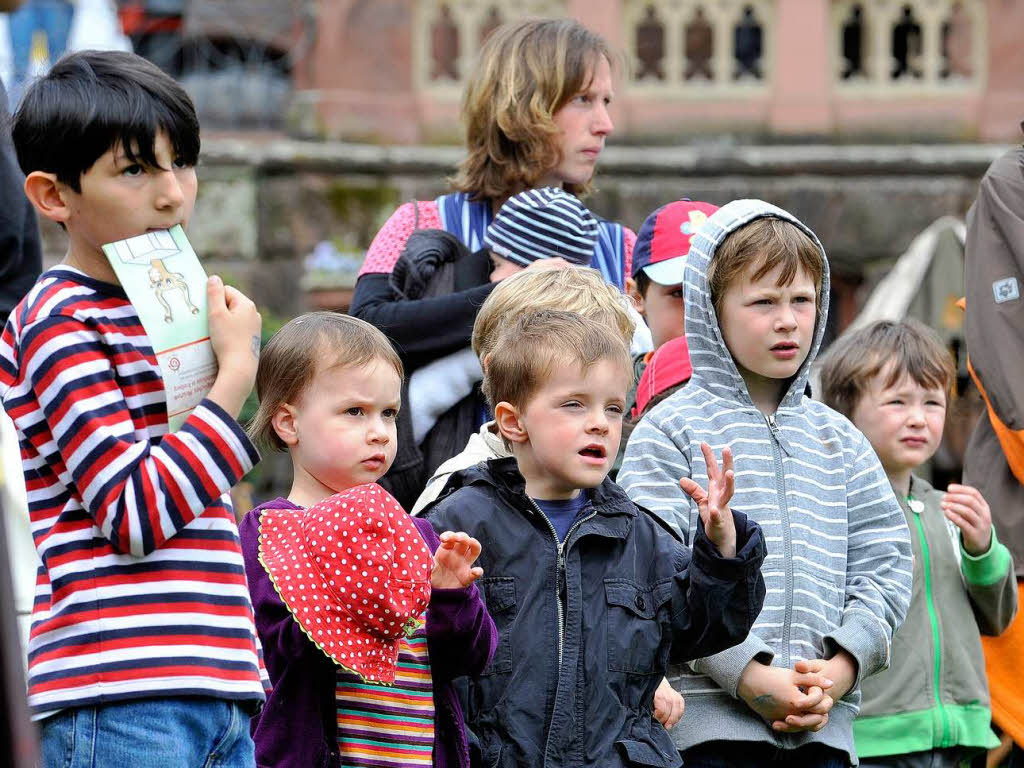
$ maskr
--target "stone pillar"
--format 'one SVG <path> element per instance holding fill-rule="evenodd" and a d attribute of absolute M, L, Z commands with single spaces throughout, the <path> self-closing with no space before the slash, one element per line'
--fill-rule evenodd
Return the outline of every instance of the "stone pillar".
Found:
<path fill-rule="evenodd" d="M 566 7 L 566 15 L 577 20 L 591 31 L 602 36 L 608 43 L 613 52 L 621 53 L 626 61 L 630 60 L 628 48 L 632 41 L 627 37 L 633 33 L 625 28 L 622 0 L 568 0 Z M 617 62 L 613 70 L 613 83 L 616 96 L 610 111 L 613 123 L 617 133 L 628 127 L 628 121 L 621 108 L 623 96 L 628 86 L 623 69 Z"/>
<path fill-rule="evenodd" d="M 773 86 L 769 120 L 773 131 L 780 134 L 825 134 L 832 130 L 831 96 L 833 76 L 833 63 L 829 55 L 829 40 L 833 32 L 829 27 L 829 0 L 777 0 L 775 19 L 767 33 L 772 36 L 771 49 L 773 58 L 771 78 Z"/>
<path fill-rule="evenodd" d="M 1018 126 L 1024 118 L 1024 90 L 1021 86 L 1021 74 L 1024 70 L 1024 47 L 1021 43 L 1020 31 L 1024 26 L 1024 0 L 987 0 L 987 34 L 982 38 L 987 40 L 988 47 L 985 58 L 988 76 L 978 118 L 978 137 L 985 140 L 1007 140 L 1019 142 L 1021 134 Z"/>
<path fill-rule="evenodd" d="M 318 0 L 317 37 L 309 56 L 299 65 L 293 125 L 299 133 L 342 139 L 412 143 L 421 139 L 419 109 L 414 90 L 412 60 L 412 22 L 415 0 L 379 0 L 369 3 L 352 0 Z"/>
<path fill-rule="evenodd" d="M 622 0 L 568 0 L 566 11 L 567 16 L 577 19 L 590 30 L 604 37 L 614 50 L 625 50 L 627 44 L 626 33 L 623 23 Z"/>

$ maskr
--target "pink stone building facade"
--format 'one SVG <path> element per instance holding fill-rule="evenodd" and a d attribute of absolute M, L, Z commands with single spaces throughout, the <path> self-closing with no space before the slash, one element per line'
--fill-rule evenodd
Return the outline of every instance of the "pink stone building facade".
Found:
<path fill-rule="evenodd" d="M 1024 70 L 1024 0 L 658 0 L 521 0 L 515 4 L 465 0 L 317 0 L 317 35 L 312 50 L 296 65 L 296 110 L 302 130 L 313 135 L 385 143 L 459 142 L 459 94 L 481 40 L 495 24 L 524 16 L 571 16 L 605 36 L 622 54 L 615 107 L 616 139 L 632 143 L 671 142 L 693 136 L 725 134 L 759 139 L 1008 141 L 1019 136 L 1024 104 L 1020 75 Z"/>

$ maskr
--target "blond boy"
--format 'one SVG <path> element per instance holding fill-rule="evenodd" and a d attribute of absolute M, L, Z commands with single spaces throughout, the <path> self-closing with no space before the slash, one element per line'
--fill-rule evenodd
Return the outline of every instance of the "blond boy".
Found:
<path fill-rule="evenodd" d="M 482 305 L 474 323 L 472 339 L 472 351 L 482 364 L 500 333 L 524 312 L 551 309 L 575 312 L 590 320 L 606 323 L 617 331 L 628 346 L 636 328 L 627 308 L 627 299 L 594 269 L 578 267 L 543 271 L 524 270 L 503 279 Z M 463 451 L 439 466 L 413 507 L 412 514 L 416 515 L 440 495 L 448 478 L 452 473 L 488 459 L 509 456 L 510 452 L 499 436 L 495 422 L 491 420 L 481 426 L 477 434 L 472 435 Z"/>
<path fill-rule="evenodd" d="M 484 543 L 482 591 L 502 638 L 489 668 L 469 686 L 469 725 L 479 740 L 484 765 L 545 765 L 586 766 L 679 765 L 670 736 L 650 720 L 655 692 L 669 658 L 681 660 L 730 646 L 744 637 L 764 597 L 759 568 L 765 549 L 757 526 L 729 508 L 733 477 L 727 451 L 720 469 L 715 461 L 707 491 L 694 489 L 702 511 L 692 550 L 683 547 L 661 522 L 631 502 L 607 476 L 617 449 L 632 365 L 625 341 L 616 330 L 573 313 L 545 310 L 519 316 L 496 340 L 487 358 L 484 388 L 502 439 L 511 446 L 513 457 L 494 459 L 455 473 L 448 483 L 448 492 L 424 512 L 434 527 L 457 526 Z"/>

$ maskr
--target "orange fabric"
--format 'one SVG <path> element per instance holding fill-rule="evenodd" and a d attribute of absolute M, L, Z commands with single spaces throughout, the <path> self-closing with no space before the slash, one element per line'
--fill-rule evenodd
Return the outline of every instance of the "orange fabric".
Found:
<path fill-rule="evenodd" d="M 1020 746 L 1024 747 L 1024 610 L 1019 610 L 1011 626 L 999 637 L 981 636 L 985 656 L 993 717 L 993 721 Z M 1024 607 L 1024 583 L 1018 582 L 1018 604 Z"/>
<path fill-rule="evenodd" d="M 996 414 L 979 377 L 968 359 L 968 369 L 985 403 L 992 426 L 1002 448 L 1008 464 L 1015 477 L 1024 485 L 1024 430 L 1013 430 L 1003 424 Z"/>

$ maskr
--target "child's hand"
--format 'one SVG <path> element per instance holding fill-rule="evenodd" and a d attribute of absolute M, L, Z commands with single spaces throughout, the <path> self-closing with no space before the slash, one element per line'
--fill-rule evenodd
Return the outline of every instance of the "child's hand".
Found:
<path fill-rule="evenodd" d="M 260 343 L 261 317 L 254 303 L 235 288 L 224 285 L 219 277 L 211 276 L 207 284 L 210 339 L 219 367 L 218 375 L 209 397 L 236 417 L 253 386 L 259 359 Z"/>
<path fill-rule="evenodd" d="M 807 710 L 805 714 L 792 714 L 772 723 L 774 730 L 786 732 L 795 732 L 803 730 L 820 730 L 827 722 L 827 714 L 834 702 L 847 694 L 855 682 L 857 669 L 857 662 L 847 651 L 840 651 L 831 660 L 815 659 L 798 661 L 794 666 L 794 671 L 799 674 L 817 673 L 823 675 L 834 683 L 826 695 L 827 707 L 822 711 L 825 702 Z M 811 715 L 826 714 L 825 720 L 815 727 L 810 729 L 805 726 L 811 719 Z"/>
<path fill-rule="evenodd" d="M 732 454 L 729 448 L 723 449 L 721 470 L 709 444 L 702 442 L 701 448 L 707 468 L 709 486 L 707 492 L 690 478 L 682 478 L 679 482 L 681 488 L 697 503 L 700 515 L 705 527 L 705 533 L 716 546 L 723 557 L 732 558 L 736 556 L 736 535 L 733 517 L 728 505 L 734 491 L 734 475 Z"/>
<path fill-rule="evenodd" d="M 682 719 L 685 709 L 685 702 L 683 696 L 673 689 L 668 680 L 663 678 L 654 695 L 654 717 L 663 725 L 666 730 L 670 730 Z"/>
<path fill-rule="evenodd" d="M 467 587 L 483 575 L 483 569 L 472 565 L 480 555 L 481 547 L 480 542 L 465 533 L 447 531 L 440 535 L 441 542 L 434 555 L 434 564 L 431 576 L 431 587 L 442 589 L 454 589 Z"/>
<path fill-rule="evenodd" d="M 208 313 L 211 343 L 221 367 L 240 365 L 252 369 L 254 375 L 259 356 L 261 317 L 254 303 L 238 290 L 230 286 L 226 286 L 218 276 L 211 276 L 207 282 L 208 302 Z"/>
<path fill-rule="evenodd" d="M 991 515 L 989 506 L 978 490 L 971 486 L 966 485 L 950 484 L 940 505 L 945 515 L 960 531 L 965 551 L 972 556 L 978 556 L 987 553 L 991 545 Z"/>
<path fill-rule="evenodd" d="M 818 659 L 798 661 L 793 668 L 799 673 L 821 673 L 834 682 L 829 694 L 837 700 L 846 695 L 852 688 L 856 680 L 858 665 L 856 660 L 848 651 L 840 650 L 829 660 Z"/>
<path fill-rule="evenodd" d="M 834 702 L 833 696 L 824 692 L 832 688 L 834 682 L 822 673 L 808 670 L 802 672 L 763 664 L 755 660 L 748 663 L 739 681 L 738 694 L 756 713 L 772 725 L 773 729 L 783 732 L 819 731 L 828 723 L 828 714 Z"/>

